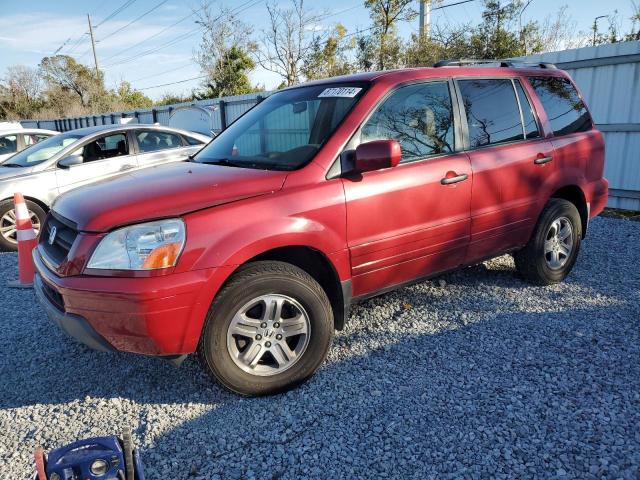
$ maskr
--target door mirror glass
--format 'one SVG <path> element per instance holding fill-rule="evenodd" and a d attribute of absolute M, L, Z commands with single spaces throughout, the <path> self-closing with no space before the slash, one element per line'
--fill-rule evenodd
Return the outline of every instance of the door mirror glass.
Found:
<path fill-rule="evenodd" d="M 58 166 L 62 168 L 70 168 L 71 166 L 78 165 L 82 164 L 84 161 L 83 155 L 77 154 L 71 154 L 58 162 Z"/>
<path fill-rule="evenodd" d="M 355 154 L 355 171 L 360 173 L 368 171 L 378 170 L 397 166 L 401 158 L 401 148 L 399 142 L 395 140 L 376 140 L 360 144 L 356 149 Z"/>

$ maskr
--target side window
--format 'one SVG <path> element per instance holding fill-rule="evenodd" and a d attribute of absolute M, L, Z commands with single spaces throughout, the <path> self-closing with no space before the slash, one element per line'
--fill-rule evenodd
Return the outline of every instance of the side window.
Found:
<path fill-rule="evenodd" d="M 373 114 L 361 128 L 361 143 L 375 140 L 388 139 L 397 140 L 400 144 L 402 152 L 402 161 L 409 161 L 454 151 L 454 134 L 453 111 L 448 82 L 431 82 L 406 86 L 398 89 L 379 105 Z"/>
<path fill-rule="evenodd" d="M 180 136 L 172 133 L 157 131 L 148 130 L 144 131 L 137 131 L 136 134 L 140 152 L 143 153 L 169 149 L 182 147 L 183 145 L 182 140 Z"/>
<path fill-rule="evenodd" d="M 536 120 L 530 103 L 519 80 L 515 80 L 514 82 L 518 96 L 523 116 L 525 132 L 526 139 L 539 138 L 540 134 Z"/>
<path fill-rule="evenodd" d="M 129 150 L 125 133 L 118 133 L 102 137 L 88 144 L 83 147 L 83 163 L 106 159 L 124 155 L 128 155 Z"/>
<path fill-rule="evenodd" d="M 196 138 L 187 136 L 185 134 L 184 138 L 186 141 L 188 145 L 202 145 L 203 143 L 202 141 Z"/>
<path fill-rule="evenodd" d="M 545 110 L 555 136 L 563 135 L 591 130 L 592 126 L 591 118 L 584 104 L 580 98 L 575 88 L 570 81 L 564 78 L 550 77 L 530 77 L 529 80 L 540 100 Z"/>
<path fill-rule="evenodd" d="M 49 138 L 50 135 L 36 134 L 25 134 L 23 135 L 25 147 L 27 147 L 35 144 L 45 139 Z"/>
<path fill-rule="evenodd" d="M 471 148 L 524 139 L 520 113 L 511 79 L 478 79 L 476 80 L 462 80 L 458 82 L 460 89 L 465 109 L 469 133 L 469 142 Z"/>
<path fill-rule="evenodd" d="M 17 135 L 9 135 L 5 136 L 0 136 L 0 155 L 4 155 L 13 153 L 17 152 Z"/>

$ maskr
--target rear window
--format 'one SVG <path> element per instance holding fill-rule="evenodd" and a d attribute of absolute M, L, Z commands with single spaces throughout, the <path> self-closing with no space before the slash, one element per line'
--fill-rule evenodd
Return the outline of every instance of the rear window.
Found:
<path fill-rule="evenodd" d="M 474 148 L 524 139 L 519 106 L 511 79 L 475 79 L 471 80 L 459 80 L 459 85 L 465 109 L 468 127 L 470 148 Z"/>
<path fill-rule="evenodd" d="M 580 98 L 575 88 L 570 81 L 564 78 L 552 77 L 529 77 L 529 80 L 545 110 L 552 129 L 555 136 L 558 136 L 587 131 L 592 128 L 592 120 L 583 102 Z"/>

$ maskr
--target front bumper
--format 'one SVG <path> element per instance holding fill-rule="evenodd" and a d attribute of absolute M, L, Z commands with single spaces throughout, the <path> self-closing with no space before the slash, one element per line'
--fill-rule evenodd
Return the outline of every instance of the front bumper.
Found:
<path fill-rule="evenodd" d="M 32 252 L 37 273 L 34 285 L 37 298 L 51 320 L 75 339 L 97 350 L 117 350 L 147 355 L 166 356 L 182 355 L 194 352 L 197 347 L 202 326 L 213 297 L 226 277 L 224 268 L 199 270 L 175 274 L 142 278 L 100 277 L 82 275 L 65 277 L 58 276 L 45 265 L 37 248 Z"/>
<path fill-rule="evenodd" d="M 46 294 L 46 289 L 51 288 L 44 284 L 41 275 L 36 273 L 34 279 L 34 289 L 37 299 L 49 318 L 71 337 L 95 350 L 104 351 L 113 351 L 114 349 L 84 318 L 61 310 L 56 305 Z"/>

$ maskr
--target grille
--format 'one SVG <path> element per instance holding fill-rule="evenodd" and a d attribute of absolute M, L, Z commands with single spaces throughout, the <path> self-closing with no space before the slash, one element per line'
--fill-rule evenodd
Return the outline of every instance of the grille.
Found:
<path fill-rule="evenodd" d="M 43 231 L 40 237 L 40 245 L 50 259 L 54 261 L 59 265 L 65 260 L 77 236 L 77 232 L 72 222 L 66 220 L 56 216 L 51 213 L 47 217 Z M 53 243 L 48 243 L 54 226 L 56 230 L 56 234 Z"/>
<path fill-rule="evenodd" d="M 42 281 L 42 290 L 44 294 L 55 307 L 64 312 L 64 301 L 62 296 L 55 290 L 49 286 L 46 282 Z"/>

